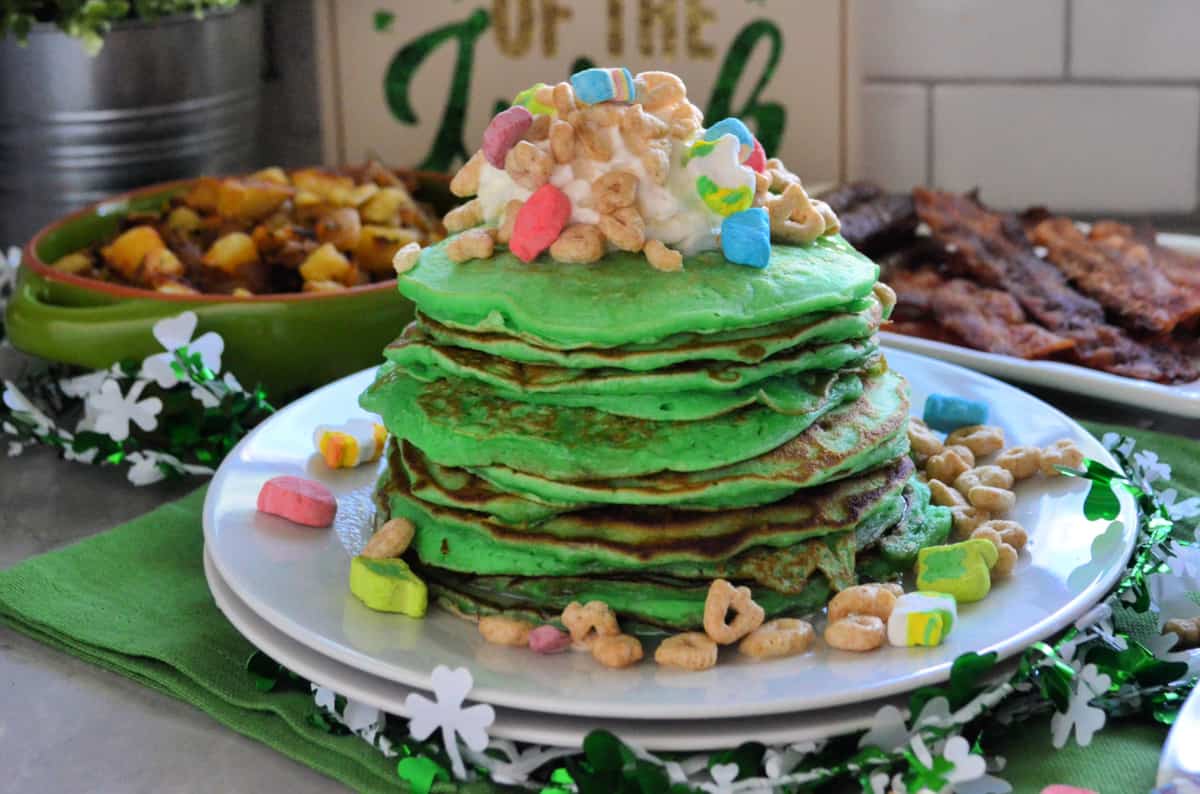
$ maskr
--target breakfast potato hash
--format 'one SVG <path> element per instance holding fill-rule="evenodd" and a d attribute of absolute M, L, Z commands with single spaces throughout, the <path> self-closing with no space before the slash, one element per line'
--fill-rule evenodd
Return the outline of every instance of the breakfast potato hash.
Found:
<path fill-rule="evenodd" d="M 248 295 L 292 292 L 337 290 L 394 277 L 391 261 L 399 247 L 414 241 L 424 245 L 440 240 L 446 233 L 433 209 L 414 200 L 404 179 L 376 162 L 360 167 L 333 171 L 311 168 L 287 172 L 275 166 L 238 178 L 201 177 L 174 197 L 160 211 L 129 214 L 116 235 L 53 262 L 53 267 L 72 274 L 167 293 Z"/>

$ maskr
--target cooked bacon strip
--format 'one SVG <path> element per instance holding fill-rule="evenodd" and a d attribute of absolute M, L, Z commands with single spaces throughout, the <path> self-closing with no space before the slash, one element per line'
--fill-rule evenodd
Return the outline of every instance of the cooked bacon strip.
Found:
<path fill-rule="evenodd" d="M 1114 221 L 1099 221 L 1092 226 L 1089 238 L 1103 245 L 1111 246 L 1122 254 L 1140 260 L 1148 259 L 1151 266 L 1155 267 L 1173 284 L 1185 290 L 1192 302 L 1200 302 L 1200 258 L 1157 244 L 1155 230 L 1146 226 L 1135 227 Z"/>
<path fill-rule="evenodd" d="M 1152 262 L 1148 248 L 1136 242 L 1124 247 L 1118 242 L 1089 239 L 1068 217 L 1053 217 L 1037 224 L 1030 232 L 1031 241 L 1046 247 L 1048 259 L 1068 276 L 1077 287 L 1100 302 L 1106 309 L 1118 317 L 1123 325 L 1132 329 L 1157 334 L 1168 334 L 1181 323 L 1185 323 L 1200 315 L 1200 301 L 1190 300 L 1187 292 L 1174 285 Z"/>
<path fill-rule="evenodd" d="M 819 195 L 820 199 L 824 201 L 839 215 L 849 211 L 857 205 L 875 200 L 884 195 L 883 189 L 877 184 L 866 181 L 857 181 L 843 184 Z"/>
<path fill-rule="evenodd" d="M 894 274 L 889 284 L 897 293 L 897 308 L 905 305 L 917 307 L 967 345 L 984 351 L 1031 359 L 1048 358 L 1072 349 L 1074 343 L 1028 321 L 1024 312 L 1012 296 L 1000 290 L 984 288 L 963 279 L 945 280 L 930 267 L 914 271 L 904 271 Z"/>
<path fill-rule="evenodd" d="M 1072 354 L 1083 364 L 1127 377 L 1172 383 L 1194 380 L 1199 376 L 1189 357 L 1177 350 L 1143 344 L 1105 322 L 1103 309 L 1097 302 L 1072 290 L 1061 271 L 1035 254 L 1017 217 L 990 212 L 971 197 L 918 188 L 914 192 L 918 214 L 941 243 L 953 252 L 954 265 L 982 285 L 1008 291 L 1032 319 L 1051 331 L 1076 343 Z"/>
<path fill-rule="evenodd" d="M 843 185 L 819 196 L 838 214 L 841 235 L 856 248 L 869 255 L 880 255 L 911 239 L 918 223 L 911 196 L 907 194 L 886 194 L 879 186 L 869 182 L 855 182 Z"/>

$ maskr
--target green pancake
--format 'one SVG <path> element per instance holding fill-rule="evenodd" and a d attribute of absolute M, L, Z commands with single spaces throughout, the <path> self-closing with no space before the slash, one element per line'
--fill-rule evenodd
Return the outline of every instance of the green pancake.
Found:
<path fill-rule="evenodd" d="M 439 346 L 464 348 L 521 363 L 578 369 L 601 368 L 619 368 L 637 371 L 647 371 L 696 360 L 756 363 L 787 349 L 824 343 L 866 339 L 876 332 L 882 319 L 882 307 L 873 297 L 866 300 L 867 307 L 860 311 L 806 316 L 798 320 L 759 327 L 707 334 L 688 333 L 675 335 L 651 344 L 633 344 L 612 348 L 581 348 L 563 350 L 537 345 L 503 333 L 478 333 L 450 328 L 418 312 L 415 325 L 428 340 Z"/>
<path fill-rule="evenodd" d="M 613 252 L 591 265 L 563 265 L 544 255 L 528 265 L 506 250 L 498 250 L 492 258 L 457 264 L 447 258 L 446 247 L 453 237 L 422 251 L 415 267 L 398 278 L 399 290 L 425 314 L 441 323 L 478 332 L 500 332 L 552 347 L 596 346 L 605 347 L 654 342 L 678 333 L 709 333 L 766 326 L 821 312 L 837 311 L 871 294 L 879 268 L 838 236 L 823 237 L 806 246 L 773 245 L 769 266 L 760 269 L 735 266 L 715 251 L 685 258 L 683 272 L 664 273 L 650 268 L 641 253 Z"/>
<path fill-rule="evenodd" d="M 485 384 L 511 399 L 530 401 L 536 396 L 561 395 L 591 396 L 666 395 L 682 400 L 691 391 L 708 392 L 737 391 L 777 376 L 798 374 L 817 370 L 836 371 L 859 364 L 877 351 L 875 341 L 852 341 L 789 349 L 757 363 L 692 361 L 648 372 L 612 368 L 580 370 L 540 365 L 527 365 L 468 349 L 436 346 L 418 337 L 421 333 L 416 329 L 411 336 L 403 337 L 385 350 L 385 357 L 416 380 L 465 379 Z"/>
<path fill-rule="evenodd" d="M 757 404 L 709 419 L 685 422 L 663 422 L 619 416 L 592 409 L 538 405 L 505 399 L 486 386 L 461 379 L 441 379 L 425 383 L 407 376 L 402 370 L 385 366 L 359 401 L 364 409 L 379 414 L 391 434 L 415 444 L 431 459 L 443 465 L 463 467 L 501 465 L 561 480 L 638 476 L 660 471 L 699 471 L 746 460 L 781 446 L 838 406 L 858 398 L 864 388 L 858 375 L 838 378 L 816 409 L 803 415 L 782 414 Z"/>
<path fill-rule="evenodd" d="M 909 406 L 906 385 L 901 377 L 889 371 L 864 379 L 865 392 L 857 399 L 831 411 L 788 442 L 757 457 L 728 466 L 692 472 L 662 472 L 638 478 L 566 481 L 550 479 L 504 466 L 473 467 L 470 471 L 500 490 L 547 505 L 589 505 L 593 504 L 672 505 L 694 509 L 718 509 L 749 506 L 784 498 L 800 488 L 809 487 L 872 468 L 908 452 L 906 428 Z"/>
<path fill-rule="evenodd" d="M 763 506 L 716 512 L 703 512 L 655 508 L 604 507 L 559 515 L 532 526 L 516 529 L 489 520 L 480 514 L 424 502 L 412 494 L 404 470 L 392 470 L 381 484 L 378 495 L 384 515 L 407 518 L 418 528 L 410 552 L 424 564 L 474 574 L 505 574 L 529 576 L 583 575 L 652 570 L 690 578 L 715 578 L 732 557 L 756 547 L 786 548 L 807 539 L 855 529 L 869 523 L 893 524 L 903 514 L 903 490 L 914 469 L 906 457 L 884 468 L 826 485 L 800 491 L 791 497 Z"/>

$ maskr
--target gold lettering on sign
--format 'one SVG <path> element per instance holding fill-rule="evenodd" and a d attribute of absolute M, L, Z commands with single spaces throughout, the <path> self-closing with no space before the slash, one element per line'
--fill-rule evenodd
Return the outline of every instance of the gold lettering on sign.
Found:
<path fill-rule="evenodd" d="M 553 0 L 543 0 L 542 5 L 543 29 L 542 34 L 544 55 L 549 56 L 556 56 L 558 49 L 558 25 L 572 17 L 571 9 Z"/>
<path fill-rule="evenodd" d="M 639 6 L 638 25 L 639 48 L 642 55 L 651 56 L 655 54 L 653 45 L 656 20 L 662 27 L 662 48 L 660 54 L 673 57 L 676 53 L 677 23 L 677 0 L 640 0 Z"/>
<path fill-rule="evenodd" d="M 609 54 L 615 56 L 623 54 L 624 43 L 623 39 L 624 5 L 623 0 L 607 0 L 608 23 L 607 44 Z"/>
<path fill-rule="evenodd" d="M 507 0 L 493 0 L 492 20 L 495 31 L 497 46 L 501 53 L 510 57 L 524 56 L 532 45 L 534 29 L 534 19 L 533 0 L 516 0 L 512 3 Z M 517 16 L 515 27 L 511 25 L 510 4 L 517 6 Z"/>
<path fill-rule="evenodd" d="M 686 0 L 686 37 L 688 54 L 693 57 L 707 59 L 712 58 L 715 50 L 711 44 L 703 40 L 703 26 L 712 23 L 715 19 L 715 12 L 703 4 L 703 0 Z"/>

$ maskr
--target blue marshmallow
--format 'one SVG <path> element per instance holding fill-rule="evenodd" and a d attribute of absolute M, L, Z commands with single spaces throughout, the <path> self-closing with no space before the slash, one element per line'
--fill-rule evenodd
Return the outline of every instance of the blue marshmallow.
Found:
<path fill-rule="evenodd" d="M 632 101 L 636 91 L 633 75 L 627 68 L 591 68 L 576 73 L 569 79 L 578 100 L 586 104 L 596 104 L 609 101 L 626 102 Z"/>
<path fill-rule="evenodd" d="M 754 136 L 740 119 L 733 117 L 729 117 L 714 124 L 705 131 L 703 138 L 707 141 L 714 141 L 726 134 L 732 134 L 738 139 L 739 143 L 753 148 L 755 141 Z"/>
<path fill-rule="evenodd" d="M 761 269 L 767 267 L 771 255 L 770 223 L 767 211 L 764 207 L 754 207 L 731 214 L 724 218 L 721 225 L 721 245 L 725 258 L 731 262 Z"/>
<path fill-rule="evenodd" d="M 949 432 L 965 426 L 986 424 L 990 410 L 985 402 L 940 394 L 932 394 L 927 399 L 924 406 L 923 419 L 930 428 L 944 432 Z"/>

